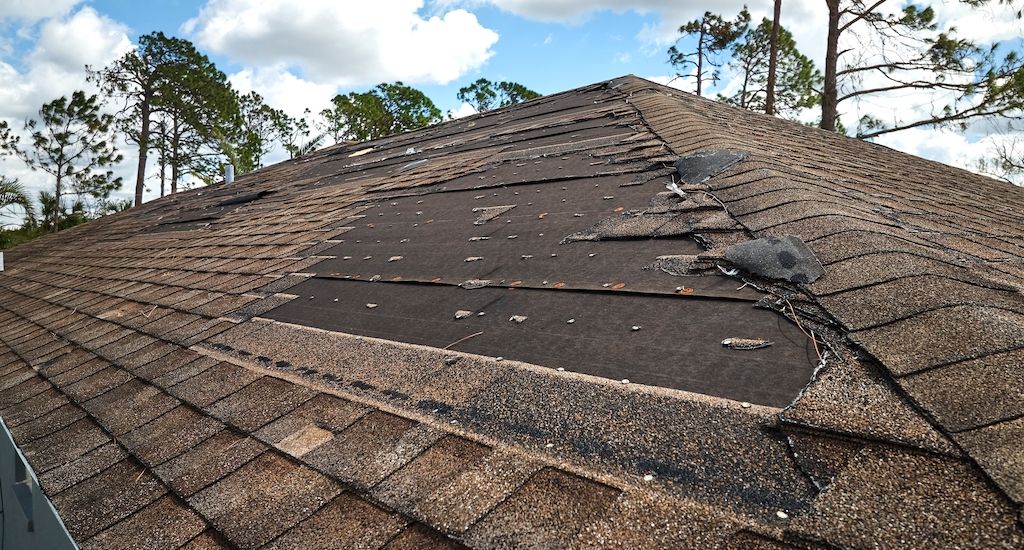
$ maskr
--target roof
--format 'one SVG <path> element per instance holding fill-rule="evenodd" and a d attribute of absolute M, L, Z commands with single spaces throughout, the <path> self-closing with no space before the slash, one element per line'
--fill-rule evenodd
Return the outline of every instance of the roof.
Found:
<path fill-rule="evenodd" d="M 183 192 L 9 250 L 0 290 L 0 412 L 71 534 L 83 547 L 335 547 L 552 547 L 1019 546 L 1024 544 L 1021 509 L 1024 498 L 1024 298 L 1024 190 L 882 147 L 722 105 L 630 76 L 372 142 L 339 145 L 241 177 L 233 184 Z"/>

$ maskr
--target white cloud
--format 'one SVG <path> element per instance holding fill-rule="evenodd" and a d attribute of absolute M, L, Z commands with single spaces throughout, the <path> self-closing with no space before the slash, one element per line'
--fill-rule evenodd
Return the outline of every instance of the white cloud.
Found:
<path fill-rule="evenodd" d="M 293 117 L 301 116 L 306 107 L 315 113 L 330 106 L 330 101 L 336 94 L 336 87 L 329 84 L 322 84 L 302 79 L 289 72 L 285 67 L 279 65 L 263 68 L 247 68 L 229 76 L 229 80 L 234 88 L 243 94 L 254 91 L 260 94 L 268 105 L 281 110 Z"/>
<path fill-rule="evenodd" d="M 24 58 L 25 67 L 22 71 L 0 59 L 0 120 L 6 120 L 16 132 L 21 129 L 25 118 L 35 115 L 42 104 L 80 89 L 92 93 L 96 90 L 86 81 L 85 64 L 104 66 L 131 48 L 126 27 L 86 6 L 70 14 L 44 19 L 31 28 L 31 36 L 35 37 L 35 43 Z M 17 178 L 26 186 L 34 198 L 41 189 L 49 189 L 53 182 L 45 173 L 30 170 L 18 159 L 7 157 L 0 160 L 0 173 Z M 134 181 L 134 150 L 121 147 L 126 158 L 115 170 L 115 174 Z M 130 193 L 123 192 L 117 196 L 126 196 Z M 1 221 L 9 224 L 9 218 Z"/>
<path fill-rule="evenodd" d="M 468 103 L 462 103 L 458 108 L 450 112 L 450 116 L 454 119 L 462 118 L 468 116 L 472 115 L 477 113 L 477 111 L 473 106 Z"/>
<path fill-rule="evenodd" d="M 204 47 L 250 66 L 276 66 L 299 67 L 306 78 L 339 86 L 353 86 L 395 80 L 445 84 L 482 65 L 493 54 L 491 47 L 498 41 L 498 33 L 482 26 L 472 13 L 459 8 L 427 18 L 420 17 L 423 0 L 390 0 L 383 2 L 338 3 L 332 0 L 314 0 L 303 2 L 300 10 L 291 0 L 210 0 L 196 17 L 186 22 L 182 29 Z"/>
<path fill-rule="evenodd" d="M 82 0 L 3 0 L 0 4 L 0 19 L 9 18 L 19 19 L 26 23 L 47 18 L 63 16 L 74 6 Z"/>

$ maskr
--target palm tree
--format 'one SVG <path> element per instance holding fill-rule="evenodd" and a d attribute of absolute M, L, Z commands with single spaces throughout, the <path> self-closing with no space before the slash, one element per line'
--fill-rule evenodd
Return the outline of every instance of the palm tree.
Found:
<path fill-rule="evenodd" d="M 27 193 L 23 185 L 16 179 L 0 175 L 0 216 L 15 207 L 20 207 L 24 212 L 24 217 L 26 222 L 34 221 L 35 215 L 34 206 Z"/>

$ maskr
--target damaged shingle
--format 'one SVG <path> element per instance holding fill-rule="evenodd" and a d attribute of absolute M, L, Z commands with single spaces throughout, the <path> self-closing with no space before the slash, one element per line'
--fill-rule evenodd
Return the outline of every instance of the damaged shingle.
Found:
<path fill-rule="evenodd" d="M 681 158 L 675 162 L 677 174 L 682 182 L 689 184 L 697 184 L 702 183 L 732 167 L 749 156 L 746 152 L 730 150 L 717 150 L 699 153 Z"/>
<path fill-rule="evenodd" d="M 780 237 L 768 237 L 737 244 L 725 249 L 725 258 L 735 266 L 755 275 L 798 283 L 811 283 L 825 274 L 824 269 L 813 253 L 799 237 L 788 235 Z"/>
<path fill-rule="evenodd" d="M 656 207 L 654 208 L 626 211 L 618 216 L 602 220 L 588 229 L 570 234 L 561 241 L 562 244 L 584 241 L 594 241 L 619 239 L 667 237 L 687 235 L 700 230 L 727 230 L 737 228 L 736 223 L 726 212 L 719 210 L 701 210 L 681 212 Z"/>

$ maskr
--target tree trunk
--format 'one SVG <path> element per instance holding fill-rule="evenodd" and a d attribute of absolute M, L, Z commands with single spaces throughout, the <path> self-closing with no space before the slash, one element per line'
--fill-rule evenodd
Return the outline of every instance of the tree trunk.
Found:
<path fill-rule="evenodd" d="M 179 154 L 181 127 L 177 119 L 177 114 L 172 119 L 171 133 L 172 137 L 170 146 L 171 170 L 171 177 L 170 186 L 172 195 L 177 192 L 177 185 L 180 174 L 180 167 L 181 161 Z"/>
<path fill-rule="evenodd" d="M 151 102 L 151 94 L 147 92 L 144 97 L 140 107 L 142 116 L 139 138 L 139 153 L 135 193 L 135 206 L 141 206 L 143 197 L 145 173 L 149 141 Z"/>
<path fill-rule="evenodd" d="M 769 115 L 775 115 L 775 96 L 777 76 L 778 46 L 780 27 L 781 8 L 782 0 L 775 0 L 772 30 L 770 40 L 770 45 L 769 64 L 767 82 L 765 112 Z"/>
<path fill-rule="evenodd" d="M 159 142 L 159 148 L 160 190 L 160 197 L 165 197 L 166 167 L 167 162 L 166 145 L 164 142 L 164 137 L 166 133 L 166 129 L 164 121 L 161 119 L 158 125 L 161 138 Z"/>
<path fill-rule="evenodd" d="M 701 96 L 702 94 L 702 87 L 703 75 L 702 71 L 704 52 L 704 38 L 705 34 L 702 23 L 702 27 L 699 36 L 697 48 L 697 61 L 696 68 L 697 78 L 696 95 Z"/>
<path fill-rule="evenodd" d="M 840 17 L 839 0 L 825 0 L 829 10 L 827 45 L 826 52 L 824 86 L 822 97 L 822 116 L 820 124 L 820 128 L 831 131 L 835 131 L 838 108 L 837 69 L 838 57 L 838 42 L 840 31 Z"/>
<path fill-rule="evenodd" d="M 63 166 L 60 166 L 57 172 L 55 190 L 55 206 L 52 213 L 52 230 L 55 232 L 59 231 L 59 222 L 61 211 L 62 176 L 64 171 Z"/>

